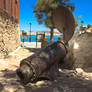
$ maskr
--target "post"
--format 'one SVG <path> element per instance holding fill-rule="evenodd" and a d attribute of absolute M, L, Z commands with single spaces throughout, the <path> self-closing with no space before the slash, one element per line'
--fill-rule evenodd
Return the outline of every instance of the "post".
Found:
<path fill-rule="evenodd" d="M 36 32 L 36 49 L 37 47 L 37 42 L 38 32 Z"/>
<path fill-rule="evenodd" d="M 54 28 L 53 27 L 49 28 L 51 29 L 50 36 L 50 41 L 52 44 L 53 40 L 53 33 L 54 35 L 53 31 L 54 33 Z"/>
<path fill-rule="evenodd" d="M 30 36 L 29 40 L 31 43 L 31 27 L 32 23 L 30 21 L 29 25 L 30 23 Z"/>
<path fill-rule="evenodd" d="M 24 37 L 23 33 L 24 35 L 24 30 L 22 30 L 22 38 L 23 42 L 22 46 L 24 47 Z"/>

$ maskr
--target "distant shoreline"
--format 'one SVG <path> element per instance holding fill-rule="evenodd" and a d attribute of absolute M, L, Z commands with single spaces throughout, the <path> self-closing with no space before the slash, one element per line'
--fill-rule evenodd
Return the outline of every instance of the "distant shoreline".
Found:
<path fill-rule="evenodd" d="M 57 36 L 63 36 L 63 34 L 61 33 L 55 33 L 52 35 Z M 32 32 L 31 31 L 31 35 L 37 35 L 37 33 L 37 32 Z M 45 34 L 46 36 L 50 36 L 50 32 L 45 32 L 46 33 Z M 27 35 L 30 35 L 30 32 L 27 32 Z M 38 33 L 43 34 L 44 32 L 43 32 L 39 32 Z M 22 32 L 19 33 L 22 34 Z"/>
<path fill-rule="evenodd" d="M 31 40 L 31 42 L 36 42 L 37 38 L 37 35 L 35 34 L 30 35 L 30 33 L 28 36 L 28 33 L 26 37 L 25 35 L 25 42 L 30 42 L 30 38 Z M 61 35 L 54 35 L 53 38 L 53 42 L 57 41 L 59 38 L 63 38 L 63 36 Z M 48 34 L 45 35 L 47 42 L 51 41 L 50 40 L 50 35 Z M 23 41 L 22 36 L 22 34 L 20 34 L 21 43 Z"/>

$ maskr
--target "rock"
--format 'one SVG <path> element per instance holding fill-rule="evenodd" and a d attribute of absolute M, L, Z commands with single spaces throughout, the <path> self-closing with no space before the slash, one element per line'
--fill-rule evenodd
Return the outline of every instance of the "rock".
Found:
<path fill-rule="evenodd" d="M 64 65 L 63 63 L 64 67 L 75 69 L 76 68 L 81 68 L 85 71 L 92 72 L 92 33 L 85 32 L 81 34 L 77 33 L 75 33 L 71 40 L 69 42 L 69 48 L 68 53 L 64 60 Z"/>
<path fill-rule="evenodd" d="M 39 81 L 35 84 L 38 86 L 45 84 L 45 81 Z"/>
<path fill-rule="evenodd" d="M 57 89 L 59 88 L 53 88 L 53 92 L 61 92 Z"/>
<path fill-rule="evenodd" d="M 80 74 L 82 74 L 84 72 L 83 69 L 79 68 L 76 68 L 76 72 Z"/>

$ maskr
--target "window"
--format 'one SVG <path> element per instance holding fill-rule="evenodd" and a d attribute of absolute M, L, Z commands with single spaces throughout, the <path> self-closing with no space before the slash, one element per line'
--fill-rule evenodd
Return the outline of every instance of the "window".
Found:
<path fill-rule="evenodd" d="M 6 0 L 4 0 L 4 8 L 6 11 Z"/>

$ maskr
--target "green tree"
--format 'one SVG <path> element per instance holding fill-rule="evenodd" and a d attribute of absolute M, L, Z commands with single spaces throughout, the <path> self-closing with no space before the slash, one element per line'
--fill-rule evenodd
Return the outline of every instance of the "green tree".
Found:
<path fill-rule="evenodd" d="M 92 26 L 89 24 L 88 23 L 87 28 L 90 28 Z"/>
<path fill-rule="evenodd" d="M 68 7 L 73 11 L 75 7 L 73 6 L 75 5 L 68 5 L 66 3 L 66 1 L 71 1 L 69 0 L 38 0 L 35 7 L 34 8 L 34 12 L 35 16 L 38 20 L 39 25 L 40 24 L 44 24 L 46 27 L 50 28 L 51 32 L 51 36 L 50 40 L 52 41 L 53 37 L 53 31 L 55 27 L 54 23 L 53 22 L 53 10 L 57 8 L 59 6 L 63 4 L 64 5 L 67 5 L 67 6 Z"/>
<path fill-rule="evenodd" d="M 81 21 L 81 25 L 83 25 L 84 21 Z"/>
<path fill-rule="evenodd" d="M 77 16 L 75 19 L 75 25 L 76 27 L 80 24 L 78 24 L 79 22 L 79 18 L 80 20 L 81 16 Z"/>

